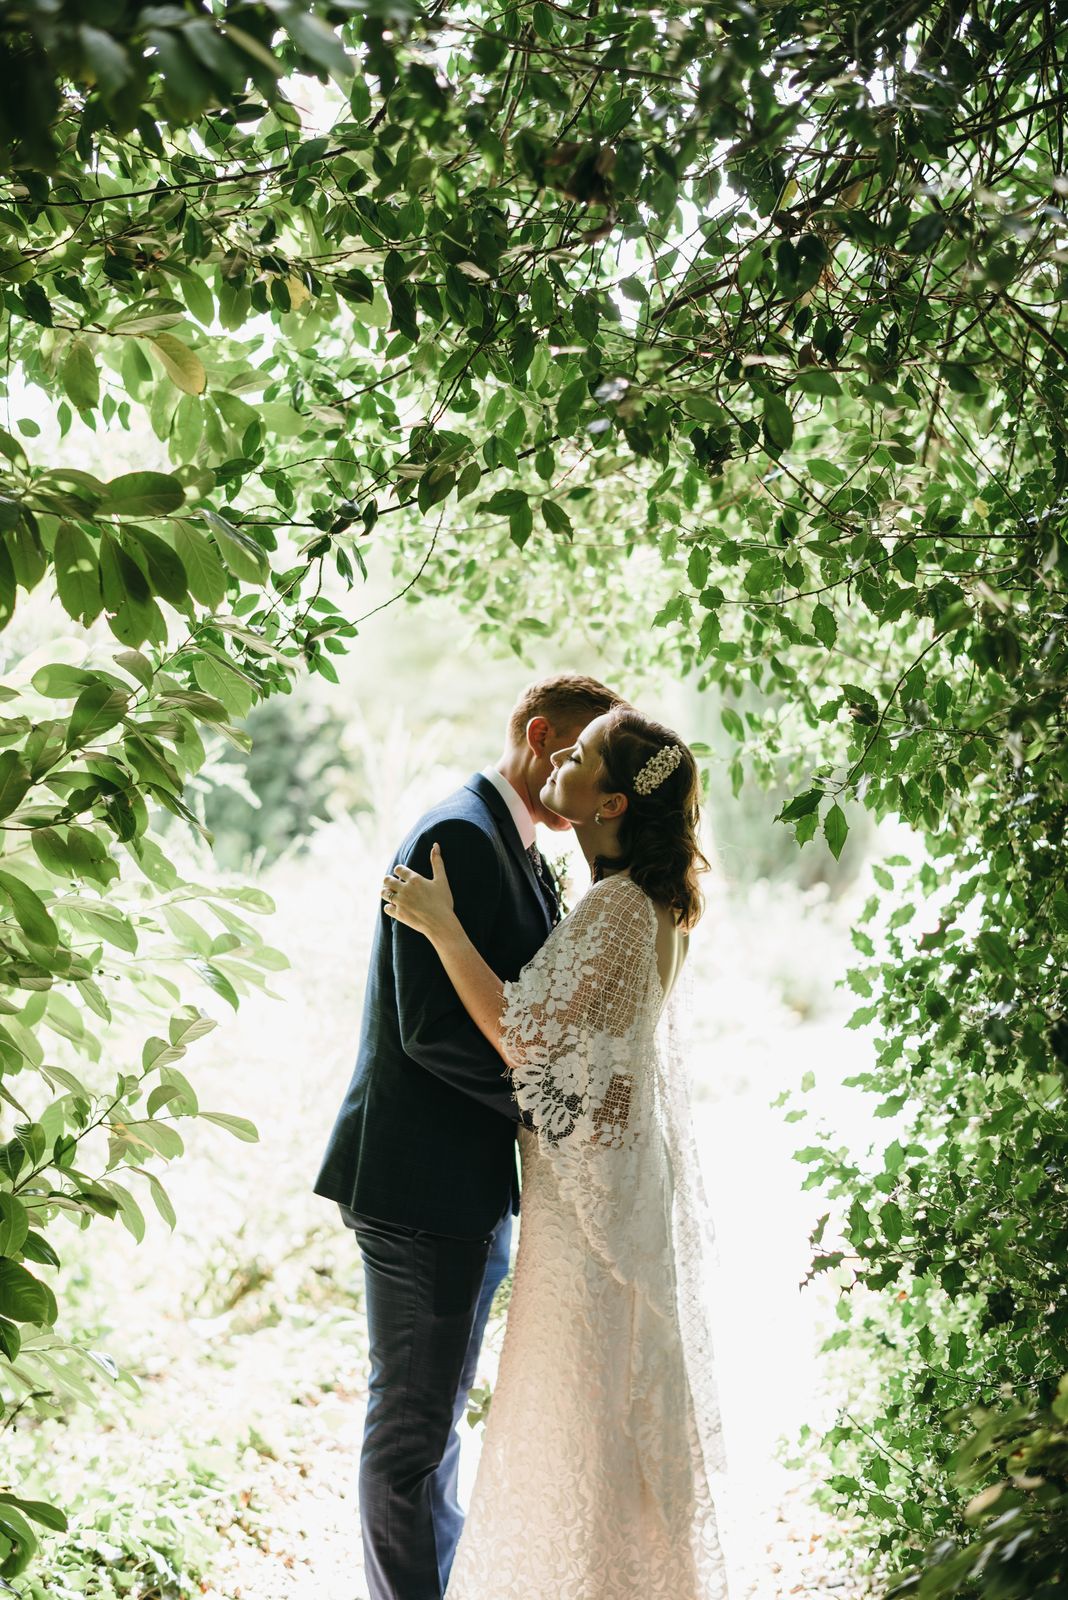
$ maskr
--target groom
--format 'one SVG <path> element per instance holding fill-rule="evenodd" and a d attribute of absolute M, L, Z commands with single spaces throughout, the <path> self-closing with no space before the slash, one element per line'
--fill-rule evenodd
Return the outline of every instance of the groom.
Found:
<path fill-rule="evenodd" d="M 360 1503 L 367 1583 L 372 1600 L 441 1600 L 463 1523 L 457 1500 L 459 1435 L 491 1302 L 508 1268 L 512 1214 L 519 1209 L 514 1143 L 519 1114 L 500 1058 L 468 1018 L 429 940 L 380 912 L 371 953 L 357 1063 L 314 1186 L 316 1192 L 336 1202 L 363 1255 L 371 1368 L 360 1474 Z M 587 724 L 619 702 L 617 696 L 593 678 L 563 672 L 525 689 L 511 713 L 504 754 L 416 822 L 393 859 L 429 876 L 431 844 L 438 841 L 448 865 L 456 912 L 476 948 L 502 979 L 512 980 L 539 949 L 560 914 L 550 875 L 535 842 L 535 824 L 568 827 L 538 799 L 555 751 L 572 745 Z"/>

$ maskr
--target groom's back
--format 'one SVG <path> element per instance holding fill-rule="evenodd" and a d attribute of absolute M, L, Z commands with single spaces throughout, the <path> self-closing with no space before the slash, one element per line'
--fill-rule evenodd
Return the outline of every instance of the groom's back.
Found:
<path fill-rule="evenodd" d="M 356 1065 L 315 1184 L 315 1191 L 364 1216 L 466 1239 L 490 1234 L 515 1192 L 515 1132 L 518 1114 L 500 1058 L 468 1018 L 428 939 L 380 912 L 371 952 Z M 419 819 L 393 858 L 428 876 L 430 845 L 439 842 L 459 918 L 482 956 L 502 980 L 514 979 L 544 941 L 550 928 L 548 914 L 505 804 L 488 779 L 481 774 Z"/>

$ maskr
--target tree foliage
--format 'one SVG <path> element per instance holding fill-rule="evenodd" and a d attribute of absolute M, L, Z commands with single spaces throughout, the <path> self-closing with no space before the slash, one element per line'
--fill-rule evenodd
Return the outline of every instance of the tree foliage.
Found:
<path fill-rule="evenodd" d="M 956 1482 L 961 1488 L 978 1487 L 964 1510 L 969 1533 L 960 1544 L 950 1538 L 939 1539 L 931 1549 L 923 1570 L 910 1572 L 890 1592 L 889 1600 L 948 1600 L 964 1591 L 991 1600 L 1051 1600 L 1063 1589 L 1068 1563 L 1068 1380 L 1064 1378 L 1049 1408 L 1037 1413 L 1022 1405 L 955 1417 L 964 1436 L 951 1461 Z"/>
<path fill-rule="evenodd" d="M 1061 882 L 1066 814 L 1065 196 L 1063 50 L 1053 9 L 1035 0 L 830 4 L 444 4 L 124 6 L 110 23 L 80 5 L 21 0 L 0 21 L 3 60 L 21 86 L 7 119 L 0 261 L 10 363 L 51 400 L 59 428 L 109 433 L 147 418 L 161 455 L 136 473 L 77 472 L 42 458 L 32 417 L 4 435 L 0 623 L 42 586 L 115 660 L 72 671 L 11 691 L 0 766 L 6 848 L 0 891 L 13 1071 L 53 1004 L 94 979 L 69 935 L 79 916 L 110 917 L 117 858 L 144 872 L 153 814 L 190 814 L 181 794 L 213 730 L 240 745 L 250 707 L 306 670 L 328 677 L 362 621 L 352 590 L 369 563 L 395 571 L 399 596 L 445 591 L 522 648 L 574 613 L 614 659 L 668 661 L 722 695 L 725 759 L 735 787 L 791 769 L 796 791 L 780 814 L 799 841 L 842 855 L 858 808 L 903 819 L 926 837 L 930 859 L 889 920 L 874 896 L 850 981 L 881 1037 L 864 1086 L 908 1126 L 866 1168 L 820 1140 L 801 1154 L 846 1219 L 844 1237 L 820 1233 L 816 1266 L 843 1278 L 843 1307 L 866 1305 L 841 1337 L 893 1354 L 884 1405 L 862 1432 L 843 1422 L 828 1445 L 850 1463 L 833 1481 L 863 1511 L 873 1550 L 895 1560 L 962 1523 L 945 1412 L 1009 1384 L 1041 1403 L 1066 1368 L 1064 1132 L 1068 902 Z M 80 1115 L 67 1100 L 44 1136 L 15 1132 L 12 1189 L 66 1148 L 56 1120 Z M 46 1221 L 57 1201 L 38 1184 L 33 1202 Z M 8 1272 L 30 1272 L 15 1241 Z"/>

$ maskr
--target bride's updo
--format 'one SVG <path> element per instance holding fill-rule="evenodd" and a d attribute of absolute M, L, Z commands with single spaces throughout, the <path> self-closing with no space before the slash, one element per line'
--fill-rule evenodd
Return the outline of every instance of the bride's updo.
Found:
<path fill-rule="evenodd" d="M 603 728 L 600 753 L 603 764 L 602 789 L 626 795 L 628 803 L 617 834 L 621 857 L 594 859 L 594 882 L 614 870 L 629 869 L 632 880 L 654 900 L 672 909 L 680 926 L 691 929 L 701 915 L 703 903 L 697 874 L 710 868 L 698 841 L 699 809 L 699 779 L 694 757 L 682 740 L 668 728 L 626 705 L 610 711 Z"/>

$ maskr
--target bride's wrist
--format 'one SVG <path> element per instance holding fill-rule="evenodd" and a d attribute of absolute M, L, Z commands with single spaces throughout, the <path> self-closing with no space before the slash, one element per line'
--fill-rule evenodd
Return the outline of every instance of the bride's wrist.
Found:
<path fill-rule="evenodd" d="M 440 952 L 457 943 L 463 936 L 463 930 L 459 920 L 454 911 L 450 910 L 447 914 L 442 915 L 431 935 L 432 941 Z"/>

